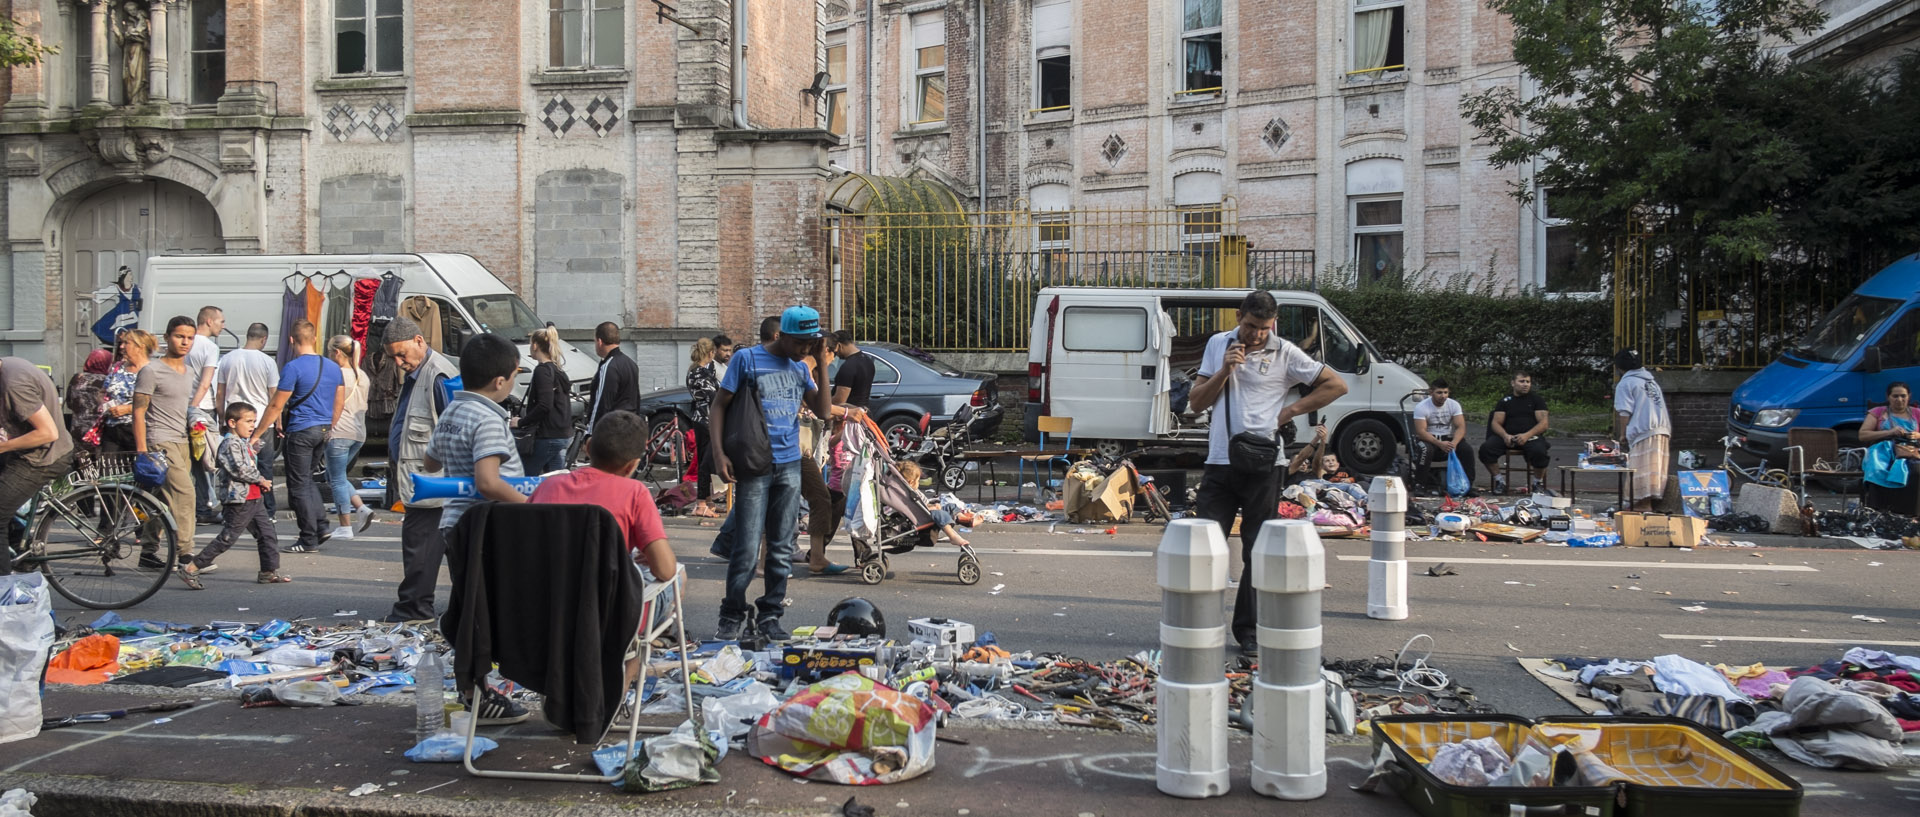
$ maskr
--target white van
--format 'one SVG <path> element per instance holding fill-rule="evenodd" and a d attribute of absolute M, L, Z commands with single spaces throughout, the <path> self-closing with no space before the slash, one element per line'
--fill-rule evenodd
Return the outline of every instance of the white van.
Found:
<path fill-rule="evenodd" d="M 439 308 L 443 345 L 454 351 L 476 332 L 495 332 L 515 341 L 526 355 L 528 334 L 546 325 L 516 294 L 472 256 L 453 253 L 363 255 L 162 255 L 149 258 L 141 282 L 144 298 L 139 327 L 160 336 L 173 316 L 195 317 L 201 307 L 211 305 L 223 308 L 227 328 L 218 341 L 223 352 L 240 346 L 248 325 L 257 321 L 270 327 L 267 351 L 276 356 L 282 335 L 283 294 L 312 283 L 323 290 L 351 285 L 353 280 L 393 275 L 402 279 L 401 299 L 417 295 L 431 299 Z M 562 362 L 575 394 L 585 394 L 598 365 L 596 359 L 563 342 Z M 526 357 L 514 394 L 523 396 L 536 362 Z M 332 302 L 323 307 L 321 326 L 327 325 Z M 368 354 L 378 351 L 377 342 L 370 342 Z"/>
<path fill-rule="evenodd" d="M 1028 441 L 1038 441 L 1037 421 L 1040 416 L 1070 417 L 1075 446 L 1087 445 L 1109 455 L 1147 444 L 1206 445 L 1208 416 L 1176 413 L 1211 336 L 1236 326 L 1235 307 L 1253 290 L 1049 287 L 1040 290 L 1033 313 L 1028 362 L 1029 387 L 1024 424 Z M 1359 473 L 1389 473 L 1402 433 L 1400 398 L 1427 385 L 1421 377 L 1386 359 L 1320 295 L 1298 291 L 1272 291 L 1280 307 L 1276 331 L 1339 373 L 1349 384 L 1349 393 L 1320 411 L 1343 465 Z M 1304 443 L 1311 433 L 1306 418 L 1295 419 L 1292 439 Z"/>

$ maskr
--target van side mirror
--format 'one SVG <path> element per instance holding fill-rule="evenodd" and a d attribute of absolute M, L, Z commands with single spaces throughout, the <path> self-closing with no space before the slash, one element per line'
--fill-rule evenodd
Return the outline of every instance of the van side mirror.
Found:
<path fill-rule="evenodd" d="M 1883 368 L 1881 349 L 1877 346 L 1868 346 L 1863 351 L 1862 358 L 1855 370 L 1871 374 L 1876 374 L 1881 372 Z"/>

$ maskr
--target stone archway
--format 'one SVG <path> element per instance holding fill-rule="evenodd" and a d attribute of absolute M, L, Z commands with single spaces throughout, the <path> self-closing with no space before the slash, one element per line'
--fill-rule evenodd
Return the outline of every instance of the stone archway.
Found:
<path fill-rule="evenodd" d="M 62 350 L 57 353 L 63 360 L 67 372 L 78 371 L 87 353 L 99 344 L 89 331 L 97 316 L 109 306 L 101 295 L 112 288 L 122 265 L 139 274 L 147 257 L 164 253 L 223 253 L 225 246 L 219 214 L 205 196 L 184 184 L 160 179 L 124 182 L 95 192 L 75 206 L 63 221 L 64 326 Z"/>

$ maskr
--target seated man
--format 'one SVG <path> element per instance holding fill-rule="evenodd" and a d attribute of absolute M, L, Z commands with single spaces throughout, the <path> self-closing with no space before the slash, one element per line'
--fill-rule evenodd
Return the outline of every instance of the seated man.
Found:
<path fill-rule="evenodd" d="M 1413 410 L 1413 431 L 1415 439 L 1410 446 L 1413 458 L 1413 474 L 1416 479 L 1428 479 L 1432 462 L 1443 461 L 1447 454 L 1456 452 L 1470 485 L 1474 477 L 1472 449 L 1464 442 L 1465 430 L 1463 411 L 1458 402 L 1450 399 L 1450 385 L 1445 379 L 1434 379 L 1429 386 L 1430 399 L 1421 401 Z M 1439 487 L 1444 488 L 1444 476 Z"/>
<path fill-rule="evenodd" d="M 588 446 L 593 465 L 544 479 L 529 498 L 532 503 L 597 505 L 608 509 L 622 530 L 629 550 L 637 564 L 643 564 L 657 581 L 669 581 L 677 574 L 676 558 L 667 541 L 661 516 L 645 483 L 629 478 L 645 455 L 648 430 L 644 420 L 632 412 L 619 410 L 606 413 L 596 422 Z"/>
<path fill-rule="evenodd" d="M 1523 370 L 1513 374 L 1510 394 L 1500 399 L 1493 409 L 1486 439 L 1479 453 L 1479 459 L 1488 469 L 1493 493 L 1504 496 L 1508 489 L 1504 475 L 1496 466 L 1497 461 L 1509 451 L 1521 451 L 1530 470 L 1529 490 L 1536 493 L 1544 490 L 1545 473 L 1550 461 L 1549 445 L 1543 436 L 1549 426 L 1549 414 L 1545 400 L 1533 391 L 1530 373 Z"/>

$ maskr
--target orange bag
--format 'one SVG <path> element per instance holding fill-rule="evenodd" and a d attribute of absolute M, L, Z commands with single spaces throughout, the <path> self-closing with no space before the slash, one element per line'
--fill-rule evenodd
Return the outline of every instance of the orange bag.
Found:
<path fill-rule="evenodd" d="M 49 661 L 46 679 L 49 684 L 91 685 L 104 683 L 119 671 L 118 657 L 120 646 L 119 640 L 112 635 L 96 634 L 82 638 Z"/>

